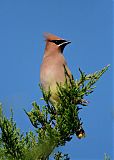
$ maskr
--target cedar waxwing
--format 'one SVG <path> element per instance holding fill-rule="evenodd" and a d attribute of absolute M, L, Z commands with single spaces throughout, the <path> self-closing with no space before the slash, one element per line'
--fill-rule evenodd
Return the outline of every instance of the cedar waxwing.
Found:
<path fill-rule="evenodd" d="M 50 88 L 51 93 L 50 102 L 54 103 L 59 100 L 57 93 L 57 83 L 59 83 L 64 84 L 65 80 L 65 72 L 64 67 L 65 67 L 67 72 L 70 77 L 71 75 L 71 73 L 68 67 L 67 68 L 67 64 L 63 55 L 63 51 L 66 45 L 72 42 L 68 41 L 67 41 L 52 34 L 46 33 L 44 35 L 45 37 L 46 45 L 44 53 L 43 61 L 41 65 L 40 72 L 40 81 L 42 86 L 45 91 L 49 91 Z"/>
<path fill-rule="evenodd" d="M 43 89 L 48 92 L 50 89 L 51 93 L 50 101 L 52 104 L 56 104 L 56 103 L 59 99 L 58 95 L 57 94 L 57 83 L 59 83 L 64 84 L 66 79 L 65 74 L 65 69 L 66 69 L 68 76 L 72 78 L 71 72 L 70 71 L 68 67 L 64 57 L 63 55 L 63 51 L 66 45 L 72 42 L 68 41 L 67 41 L 52 34 L 46 33 L 45 34 L 46 45 L 44 53 L 43 61 L 41 65 L 40 72 L 40 81 Z M 80 139 L 85 136 L 85 133 L 82 127 L 80 128 L 79 126 L 79 128 L 76 132 L 77 137 Z M 55 107 L 57 106 L 55 105 L 54 105 Z"/>

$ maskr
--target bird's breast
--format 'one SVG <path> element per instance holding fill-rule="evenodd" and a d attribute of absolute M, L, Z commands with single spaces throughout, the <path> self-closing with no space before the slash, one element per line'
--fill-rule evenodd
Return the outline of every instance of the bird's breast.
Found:
<path fill-rule="evenodd" d="M 45 88 L 49 87 L 50 85 L 50 87 L 56 85 L 57 81 L 59 84 L 60 82 L 64 82 L 65 78 L 64 72 L 64 68 L 63 66 L 65 63 L 64 58 L 61 62 L 61 59 L 58 58 L 57 60 L 56 57 L 52 59 L 49 56 L 47 59 L 46 57 L 43 61 L 42 66 L 41 64 L 40 75 L 40 79 L 41 83 L 44 87 Z"/>

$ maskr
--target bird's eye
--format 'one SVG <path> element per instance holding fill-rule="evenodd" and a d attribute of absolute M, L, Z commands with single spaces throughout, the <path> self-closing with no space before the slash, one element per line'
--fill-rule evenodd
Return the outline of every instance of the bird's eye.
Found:
<path fill-rule="evenodd" d="M 49 42 L 52 42 L 58 45 L 60 43 L 59 40 L 52 40 Z"/>
<path fill-rule="evenodd" d="M 54 43 L 59 44 L 59 41 L 57 40 L 55 40 Z"/>

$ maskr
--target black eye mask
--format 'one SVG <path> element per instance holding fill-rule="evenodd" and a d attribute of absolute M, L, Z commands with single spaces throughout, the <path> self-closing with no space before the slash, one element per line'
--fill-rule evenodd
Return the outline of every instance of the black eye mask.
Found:
<path fill-rule="evenodd" d="M 65 40 L 50 40 L 50 42 L 52 42 L 56 44 L 57 45 L 59 45 L 65 42 L 68 42 Z"/>

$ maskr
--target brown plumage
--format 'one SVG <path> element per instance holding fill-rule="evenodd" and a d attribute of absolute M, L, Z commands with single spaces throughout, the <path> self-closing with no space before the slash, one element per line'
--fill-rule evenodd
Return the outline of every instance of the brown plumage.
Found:
<path fill-rule="evenodd" d="M 50 87 L 51 92 L 51 96 L 50 101 L 54 103 L 54 102 L 58 101 L 57 88 L 57 83 L 64 83 L 65 81 L 65 76 L 64 65 L 70 77 L 71 75 L 71 73 L 68 67 L 67 68 L 67 64 L 63 55 L 63 51 L 65 46 L 70 43 L 70 42 L 56 36 L 52 34 L 46 33 L 44 35 L 46 43 L 46 45 L 44 53 L 43 61 L 41 65 L 40 72 L 40 78 L 41 84 L 44 90 L 47 91 L 48 91 Z"/>

